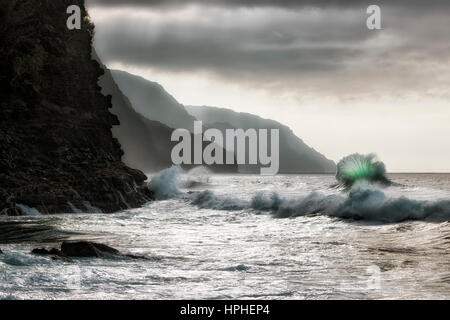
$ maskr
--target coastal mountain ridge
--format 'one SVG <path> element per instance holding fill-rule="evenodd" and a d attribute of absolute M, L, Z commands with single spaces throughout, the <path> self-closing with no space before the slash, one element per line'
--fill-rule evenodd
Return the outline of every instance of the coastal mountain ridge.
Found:
<path fill-rule="evenodd" d="M 309 146 L 301 139 L 295 135 L 291 128 L 276 121 L 271 119 L 265 119 L 253 114 L 242 112 L 236 112 L 230 109 L 205 106 L 185 106 L 186 110 L 198 119 L 203 121 L 204 125 L 219 129 L 225 134 L 225 129 L 233 129 L 240 128 L 245 130 L 252 129 L 279 129 L 279 135 L 280 173 L 334 173 L 336 170 L 336 164 L 314 149 Z M 240 172 L 253 173 L 259 172 L 259 166 L 255 165 L 239 165 Z"/>
<path fill-rule="evenodd" d="M 111 70 L 112 75 L 119 89 L 129 100 L 131 107 L 144 118 L 161 123 L 172 128 L 185 128 L 192 132 L 194 121 L 201 119 L 204 129 L 213 128 L 220 129 L 225 137 L 225 129 L 280 129 L 280 173 L 334 173 L 336 169 L 336 164 L 314 149 L 305 144 L 301 139 L 296 136 L 290 128 L 276 121 L 262 118 L 252 114 L 235 112 L 229 109 L 212 107 L 201 107 L 185 106 L 179 102 L 158 83 L 120 70 Z M 238 165 L 236 172 L 245 173 L 260 173 L 260 165 Z M 223 166 L 217 166 L 217 172 L 223 171 Z M 234 150 L 225 150 L 225 152 L 234 152 Z"/>

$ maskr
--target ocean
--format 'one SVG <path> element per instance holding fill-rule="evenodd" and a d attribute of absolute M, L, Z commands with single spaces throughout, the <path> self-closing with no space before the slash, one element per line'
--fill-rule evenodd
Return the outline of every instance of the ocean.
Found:
<path fill-rule="evenodd" d="M 0 298 L 5 299 L 429 299 L 450 299 L 450 174 L 392 174 L 388 176 L 395 184 L 385 187 L 361 182 L 349 190 L 337 186 L 334 175 L 279 175 L 275 176 L 239 175 L 215 175 L 201 169 L 188 172 L 172 168 L 151 177 L 150 187 L 155 191 L 158 199 L 141 208 L 128 210 L 114 214 L 63 214 L 48 216 L 0 217 L 0 248 L 4 253 L 0 258 Z M 64 239 L 81 239 L 105 243 L 123 252 L 146 256 L 148 259 L 114 258 L 106 259 L 80 258 L 71 263 L 31 254 L 31 249 L 39 247 L 58 247 Z"/>

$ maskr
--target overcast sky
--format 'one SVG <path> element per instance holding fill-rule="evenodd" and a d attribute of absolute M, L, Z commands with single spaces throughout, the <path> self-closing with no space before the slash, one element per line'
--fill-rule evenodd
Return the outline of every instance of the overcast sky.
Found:
<path fill-rule="evenodd" d="M 188 105 L 206 105 L 230 108 L 237 111 L 248 112 L 277 120 L 291 127 L 297 135 L 314 148 L 335 161 L 353 152 L 378 154 L 391 172 L 450 172 L 450 1 L 399 0 L 393 5 L 388 2 L 377 1 L 382 11 L 382 30 L 368 30 L 366 26 L 367 8 L 373 2 L 354 0 L 349 1 L 239 0 L 134 0 L 88 0 L 91 17 L 96 25 L 95 46 L 104 63 L 112 68 L 122 69 L 160 83 L 181 103 Z"/>

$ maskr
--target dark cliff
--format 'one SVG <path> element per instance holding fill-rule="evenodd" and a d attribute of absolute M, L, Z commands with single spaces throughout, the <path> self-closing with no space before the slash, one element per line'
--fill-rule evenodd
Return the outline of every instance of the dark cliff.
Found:
<path fill-rule="evenodd" d="M 5 214 L 22 214 L 34 207 L 42 213 L 51 213 L 81 211 L 91 211 L 96 207 L 107 213 L 141 205 L 150 199 L 151 195 L 143 184 L 146 178 L 142 172 L 129 168 L 121 162 L 123 152 L 119 143 L 112 135 L 111 127 L 119 124 L 117 117 L 110 113 L 111 97 L 103 96 L 97 82 L 103 71 L 97 63 L 91 59 L 91 45 L 93 33 L 93 26 L 86 17 L 83 0 L 0 0 L 0 213 Z M 84 19 L 81 30 L 68 30 L 66 26 L 66 8 L 73 4 L 81 6 Z"/>
<path fill-rule="evenodd" d="M 113 108 L 110 111 L 120 119 L 120 125 L 114 126 L 112 130 L 113 134 L 120 142 L 124 151 L 123 161 L 129 165 L 147 172 L 155 172 L 170 167 L 172 163 L 170 155 L 172 146 L 170 138 L 173 130 L 160 122 L 147 119 L 135 111 L 127 98 L 118 87 L 113 78 L 110 70 L 103 66 L 105 73 L 100 79 L 99 83 L 102 88 L 103 93 L 112 97 Z"/>

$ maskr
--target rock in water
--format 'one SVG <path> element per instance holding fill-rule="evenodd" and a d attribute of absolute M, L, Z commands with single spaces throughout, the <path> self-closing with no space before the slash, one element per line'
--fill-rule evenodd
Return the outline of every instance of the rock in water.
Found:
<path fill-rule="evenodd" d="M 150 259 L 144 256 L 129 254 L 124 254 L 116 249 L 111 247 L 104 244 L 91 242 L 87 241 L 64 241 L 61 246 L 61 250 L 54 248 L 49 249 L 45 248 L 36 248 L 31 251 L 32 254 L 47 255 L 53 260 L 58 260 L 66 262 L 74 262 L 68 257 L 77 257 L 81 258 L 85 257 L 102 258 L 109 258 L 118 257 L 134 259 L 142 259 L 146 260 Z"/>
<path fill-rule="evenodd" d="M 61 246 L 61 253 L 66 256 L 71 257 L 91 257 L 104 258 L 104 257 L 121 255 L 119 251 L 113 248 L 103 244 L 94 243 L 92 242 L 82 241 L 80 242 L 63 242 Z"/>
<path fill-rule="evenodd" d="M 4 254 L 2 250 L 0 248 L 0 254 Z"/>
<path fill-rule="evenodd" d="M 34 254 L 50 256 L 49 258 L 52 260 L 67 262 L 71 263 L 74 261 L 62 254 L 60 250 L 55 248 L 48 249 L 44 248 L 36 248 L 31 251 L 32 254 Z"/>
<path fill-rule="evenodd" d="M 51 258 L 51 260 L 55 261 L 59 261 L 71 263 L 75 262 L 71 259 L 67 257 L 60 255 L 52 255 Z"/>
<path fill-rule="evenodd" d="M 61 251 L 55 248 L 48 249 L 44 248 L 36 248 L 31 251 L 32 254 L 49 255 L 57 255 L 57 256 L 61 255 Z"/>

